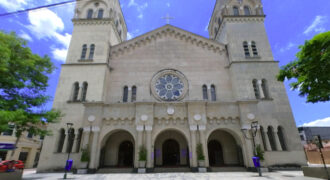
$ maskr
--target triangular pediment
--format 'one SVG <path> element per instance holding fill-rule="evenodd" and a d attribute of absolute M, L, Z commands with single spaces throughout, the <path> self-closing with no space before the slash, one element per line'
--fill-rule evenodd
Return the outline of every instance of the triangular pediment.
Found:
<path fill-rule="evenodd" d="M 115 46 L 111 47 L 111 55 L 114 56 L 118 56 L 125 53 L 125 52 L 135 50 L 136 48 L 140 48 L 152 42 L 164 37 L 173 38 L 183 41 L 188 42 L 201 48 L 207 49 L 216 53 L 220 53 L 225 52 L 225 45 L 222 44 L 218 42 L 187 31 L 173 26 L 171 25 L 166 25 L 164 26 L 159 28 L 142 35 L 130 40 L 124 42 Z"/>

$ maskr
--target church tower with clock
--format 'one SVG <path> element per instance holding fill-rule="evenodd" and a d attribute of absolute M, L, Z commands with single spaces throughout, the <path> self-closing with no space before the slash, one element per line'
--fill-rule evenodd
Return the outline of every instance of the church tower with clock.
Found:
<path fill-rule="evenodd" d="M 284 86 L 281 82 L 276 81 L 275 77 L 279 69 L 277 61 L 273 58 L 264 25 L 265 16 L 260 0 L 217 0 L 209 25 L 209 38 L 205 38 L 171 25 L 167 25 L 130 40 L 126 40 L 127 28 L 118 0 L 77 0 L 73 21 L 74 27 L 72 38 L 66 62 L 62 66 L 60 77 L 54 101 L 53 108 L 61 110 L 64 114 L 59 123 L 48 125 L 54 134 L 45 138 L 37 172 L 44 172 L 63 169 L 69 151 L 74 162 L 74 168 L 87 168 L 92 172 L 112 172 L 121 167 L 128 172 L 134 172 L 139 168 L 144 168 L 149 172 L 169 171 L 176 167 L 180 171 L 196 171 L 200 168 L 206 168 L 210 171 L 222 171 L 221 167 L 228 166 L 247 168 L 253 167 L 252 157 L 257 146 L 265 151 L 265 166 L 269 167 L 290 164 L 305 165 L 306 161 Z M 82 152 L 88 150 L 90 159 L 87 167 L 81 160 Z M 145 164 L 139 161 L 139 151 L 146 149 L 147 155 Z M 73 123 L 72 127 L 67 128 L 67 123 Z M 205 158 L 200 160 L 202 154 Z"/>

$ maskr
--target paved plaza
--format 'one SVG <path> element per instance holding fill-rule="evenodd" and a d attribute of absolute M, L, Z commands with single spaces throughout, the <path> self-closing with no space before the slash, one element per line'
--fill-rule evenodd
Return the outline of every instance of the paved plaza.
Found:
<path fill-rule="evenodd" d="M 149 180 L 159 179 L 164 180 L 228 180 L 235 179 L 240 180 L 244 179 L 251 180 L 257 179 L 255 180 L 274 179 L 283 180 L 288 179 L 293 180 L 291 179 L 304 180 L 317 180 L 314 178 L 304 177 L 302 171 L 277 171 L 279 172 L 264 173 L 263 177 L 259 177 L 257 173 L 247 172 L 230 172 L 208 173 L 163 173 L 141 174 L 98 174 L 84 175 L 68 174 L 68 179 L 91 180 L 91 179 L 104 180 Z M 25 170 L 23 177 L 24 180 L 35 180 L 39 179 L 56 180 L 63 178 L 63 173 L 44 173 L 38 174 L 33 170 Z"/>

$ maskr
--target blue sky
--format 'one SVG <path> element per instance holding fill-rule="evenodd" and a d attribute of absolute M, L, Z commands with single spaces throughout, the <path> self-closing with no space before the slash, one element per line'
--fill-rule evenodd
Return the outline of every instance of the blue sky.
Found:
<path fill-rule="evenodd" d="M 265 23 L 266 29 L 273 52 L 274 59 L 280 61 L 280 66 L 287 64 L 290 61 L 295 59 L 295 54 L 299 51 L 298 46 L 303 44 L 305 40 L 311 39 L 314 35 L 325 31 L 329 31 L 330 27 L 330 0 L 263 0 L 264 11 L 267 16 Z M 42 56 L 47 55 L 51 57 L 53 62 L 58 68 L 50 77 L 50 86 L 47 92 L 50 96 L 54 96 L 60 71 L 60 65 L 65 62 L 66 52 L 70 42 L 73 26 L 71 20 L 73 16 L 74 3 L 66 5 L 24 13 L 17 15 L 0 17 L 0 29 L 7 32 L 14 31 L 21 37 L 27 40 L 33 52 Z M 161 18 L 168 14 L 174 18 L 170 24 L 208 38 L 207 26 L 215 4 L 215 0 L 120 0 L 122 8 L 128 29 L 128 37 L 133 38 L 152 30 L 165 25 L 166 21 Z M 288 95 L 297 125 L 304 125 L 330 126 L 330 102 L 313 104 L 309 103 L 305 103 L 306 98 L 299 96 L 297 91 L 291 91 L 287 81 L 285 83 Z M 66 1 L 67 0 L 0 0 L 0 13 L 9 12 L 54 3 Z M 52 103 L 50 101 L 44 108 L 49 109 Z"/>

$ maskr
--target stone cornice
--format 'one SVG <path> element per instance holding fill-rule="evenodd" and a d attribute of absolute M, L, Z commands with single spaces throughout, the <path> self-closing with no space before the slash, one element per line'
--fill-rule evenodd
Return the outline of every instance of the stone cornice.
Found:
<path fill-rule="evenodd" d="M 248 60 L 244 61 L 234 61 L 230 62 L 228 66 L 226 66 L 226 68 L 230 68 L 233 64 L 237 64 L 252 63 L 257 63 L 255 64 L 260 63 L 272 63 L 277 64 L 280 62 L 278 61 L 272 61 L 274 60 L 270 61 L 265 61 L 259 60 L 261 61 L 257 60 Z"/>
<path fill-rule="evenodd" d="M 93 25 L 108 24 L 112 24 L 110 23 L 114 21 L 113 20 L 112 18 L 108 18 L 98 19 L 94 18 L 92 19 L 72 19 L 73 24 L 76 25 Z"/>
<path fill-rule="evenodd" d="M 143 35 L 137 37 L 133 39 L 122 43 L 112 47 L 111 50 L 111 55 L 116 57 L 136 48 L 146 45 L 160 38 L 165 37 L 172 37 L 183 41 L 188 42 L 202 48 L 206 48 L 216 53 L 222 53 L 226 51 L 225 46 L 216 41 L 212 40 L 206 38 L 178 28 L 170 25 L 166 25 L 162 27 L 150 32 Z"/>

